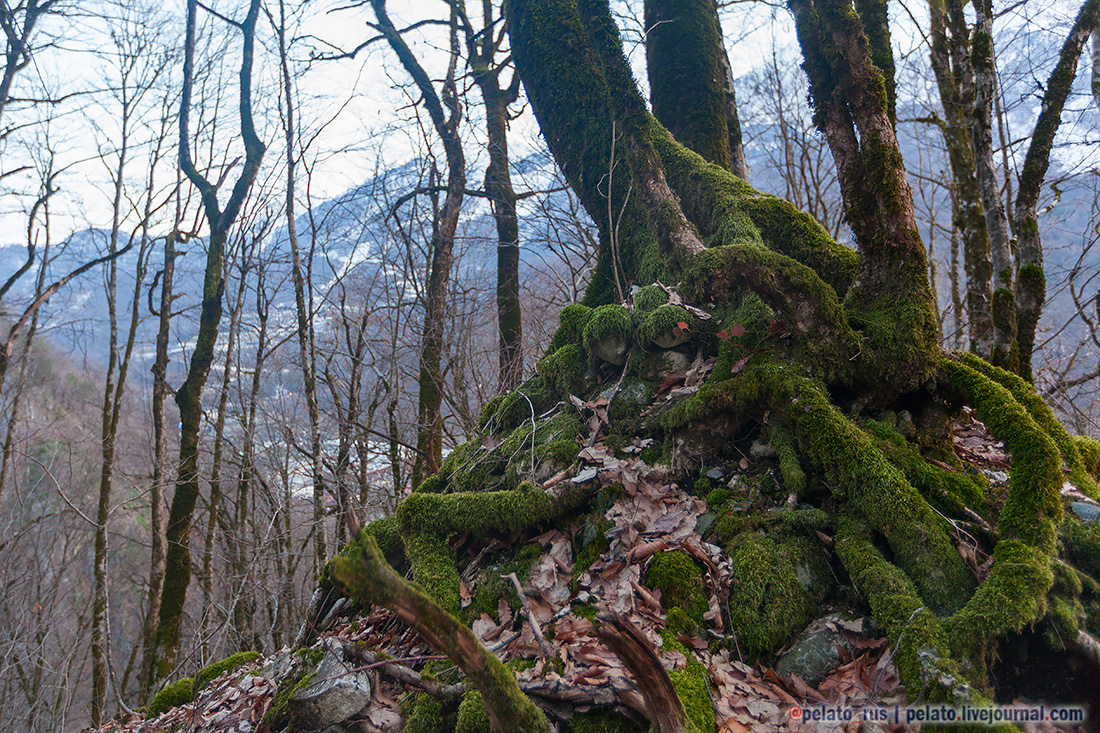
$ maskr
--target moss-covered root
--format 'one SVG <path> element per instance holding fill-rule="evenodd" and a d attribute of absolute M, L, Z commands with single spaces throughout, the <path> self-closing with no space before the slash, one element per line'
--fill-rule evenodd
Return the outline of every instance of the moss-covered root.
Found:
<path fill-rule="evenodd" d="M 497 533 L 508 533 L 524 529 L 575 507 L 590 494 L 585 487 L 572 488 L 568 482 L 561 485 L 570 489 L 553 495 L 525 481 L 516 490 L 441 494 L 416 492 L 404 500 L 397 508 L 396 517 L 405 541 L 405 553 L 412 567 L 414 580 L 450 614 L 459 610 L 459 581 L 454 552 L 448 540 L 453 533 L 464 532 L 476 537 Z"/>
<path fill-rule="evenodd" d="M 1091 446 L 1084 440 L 1070 435 L 1047 404 L 1036 392 L 1032 385 L 1014 373 L 992 365 L 972 354 L 963 354 L 959 357 L 962 363 L 993 380 L 1005 388 L 1028 413 L 1038 426 L 1050 436 L 1057 445 L 1062 457 L 1069 468 L 1069 480 L 1083 492 L 1095 499 L 1100 500 L 1100 491 L 1092 474 L 1096 474 L 1096 466 L 1090 468 L 1090 460 L 1100 463 L 1100 456 L 1084 455 L 1081 449 L 1089 450 Z"/>
<path fill-rule="evenodd" d="M 364 533 L 348 547 L 346 557 L 336 558 L 332 564 L 333 578 L 350 597 L 389 608 L 405 623 L 416 630 L 429 645 L 449 657 L 465 674 L 470 685 L 480 693 L 493 731 L 500 733 L 548 733 L 549 726 L 545 716 L 519 689 L 513 675 L 498 659 L 484 648 L 473 633 L 437 604 L 426 594 L 397 575 L 385 562 L 373 537 Z"/>
<path fill-rule="evenodd" d="M 963 396 L 995 436 L 1004 443 L 1013 457 L 1008 498 L 1000 514 L 999 527 L 1004 538 L 1022 540 L 1050 556 L 1055 552 L 1057 526 L 1063 516 L 1060 492 L 1062 483 L 1061 470 L 1062 456 L 1055 442 L 1008 390 L 964 362 L 948 357 L 943 360 L 942 374 L 949 387 Z"/>
<path fill-rule="evenodd" d="M 801 496 L 804 492 L 806 487 L 806 477 L 800 463 L 797 449 L 792 436 L 787 428 L 779 424 L 772 426 L 770 433 L 770 443 L 777 453 L 784 487 L 787 491 L 797 496 Z"/>
<path fill-rule="evenodd" d="M 935 613 L 950 613 L 961 607 L 975 587 L 975 580 L 959 555 L 946 529 L 945 522 L 935 515 L 930 506 L 876 447 L 870 437 L 833 406 L 821 386 L 781 365 L 763 364 L 736 377 L 728 383 L 734 391 L 733 398 L 741 405 L 762 403 L 781 413 L 808 460 L 834 484 L 834 493 L 854 515 L 864 516 L 874 530 L 880 532 L 890 546 L 894 560 L 912 580 L 926 603 Z"/>
<path fill-rule="evenodd" d="M 851 368 L 851 357 L 859 351 L 858 339 L 851 327 L 835 291 L 819 278 L 812 269 L 786 256 L 769 250 L 757 244 L 734 244 L 709 249 L 694 258 L 687 270 L 683 287 L 685 297 L 698 302 L 715 302 L 722 305 L 730 301 L 737 302 L 746 290 L 756 293 L 765 303 L 782 316 L 785 328 L 793 337 L 796 360 L 812 367 L 829 382 L 846 382 Z"/>
<path fill-rule="evenodd" d="M 858 267 L 858 255 L 852 250 L 834 241 L 812 217 L 785 200 L 759 193 L 746 183 L 716 165 L 707 164 L 700 156 L 676 142 L 664 130 L 654 136 L 654 145 L 661 157 L 670 187 L 679 196 L 684 212 L 704 237 L 719 245 L 750 241 L 762 242 L 770 249 L 794 259 L 811 268 L 842 297 L 854 280 Z"/>
<path fill-rule="evenodd" d="M 1006 388 L 961 361 L 946 358 L 942 368 L 946 382 L 973 405 L 977 415 L 1006 446 L 1013 456 L 1008 498 L 999 516 L 1000 540 L 994 550 L 994 562 L 990 574 L 970 601 L 947 625 L 954 648 L 960 653 L 975 655 L 990 638 L 1038 620 L 1046 611 L 1046 595 L 1052 584 L 1051 558 L 1056 550 L 1057 528 L 1062 516 L 1061 497 L 1061 455 L 1055 442 Z"/>
<path fill-rule="evenodd" d="M 923 688 L 931 702 L 966 703 L 972 701 L 972 691 L 963 680 L 949 654 L 948 637 L 939 619 L 926 607 L 906 574 L 884 558 L 857 523 L 844 519 L 839 522 L 835 548 L 838 556 L 856 587 L 867 600 L 876 623 L 884 629 L 897 650 L 894 660 L 904 684 L 913 700 Z"/>

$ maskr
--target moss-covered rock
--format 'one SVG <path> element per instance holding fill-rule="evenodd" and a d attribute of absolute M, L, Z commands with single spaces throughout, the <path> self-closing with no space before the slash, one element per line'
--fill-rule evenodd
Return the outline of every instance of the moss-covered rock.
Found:
<path fill-rule="evenodd" d="M 195 678 L 187 677 L 178 680 L 166 686 L 155 695 L 149 706 L 149 716 L 153 717 L 168 711 L 169 709 L 189 703 L 193 700 L 195 689 Z"/>
<path fill-rule="evenodd" d="M 798 564 L 810 562 L 810 557 L 798 557 L 809 552 L 806 546 L 785 542 L 777 546 L 772 539 L 753 532 L 746 532 L 737 536 L 726 549 L 732 561 L 735 582 L 731 588 L 729 604 L 732 624 L 742 653 L 747 661 L 755 661 L 771 654 L 809 622 L 816 605 L 808 587 L 814 585 L 809 575 L 805 586 L 799 579 Z"/>
<path fill-rule="evenodd" d="M 615 365 L 624 365 L 627 351 L 632 338 L 633 324 L 629 313 L 622 305 L 608 304 L 595 309 L 584 328 L 583 337 L 585 347 L 592 356 Z"/>
<path fill-rule="evenodd" d="M 583 335 L 586 326 L 592 315 L 592 309 L 587 306 L 579 304 L 571 304 L 565 306 L 559 313 L 559 327 L 552 339 L 548 352 L 554 351 L 567 344 L 582 345 L 584 340 Z"/>
<path fill-rule="evenodd" d="M 202 688 L 209 682 L 223 674 L 234 670 L 259 658 L 260 654 L 254 651 L 247 651 L 237 653 L 203 668 L 195 675 L 194 687 L 196 691 Z"/>
<path fill-rule="evenodd" d="M 538 362 L 539 374 L 545 378 L 550 387 L 558 393 L 563 395 L 583 393 L 585 385 L 584 375 L 587 368 L 587 356 L 581 347 L 574 343 L 567 343 L 548 355 Z"/>
<path fill-rule="evenodd" d="M 644 575 L 644 582 L 648 588 L 660 590 L 662 606 L 667 609 L 680 608 L 698 623 L 702 623 L 704 614 L 708 611 L 708 595 L 702 569 L 695 560 L 682 551 L 661 552 L 653 557 Z"/>
<path fill-rule="evenodd" d="M 643 315 L 648 313 L 668 303 L 669 299 L 668 293 L 663 289 L 656 285 L 648 285 L 643 287 L 634 295 L 633 302 L 636 314 Z"/>
<path fill-rule="evenodd" d="M 661 305 L 644 316 L 640 327 L 639 336 L 643 344 L 649 344 L 664 349 L 672 348 L 688 341 L 692 334 L 692 325 L 696 321 L 687 310 L 680 306 L 670 305 Z"/>

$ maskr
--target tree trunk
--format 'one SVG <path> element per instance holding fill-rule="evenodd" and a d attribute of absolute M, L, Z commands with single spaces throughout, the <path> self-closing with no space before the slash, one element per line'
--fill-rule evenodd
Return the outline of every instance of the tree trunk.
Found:
<path fill-rule="evenodd" d="M 154 668 L 159 678 L 166 678 L 175 668 L 180 642 L 184 603 L 191 576 L 190 559 L 190 535 L 195 505 L 199 494 L 199 439 L 202 416 L 202 394 L 213 359 L 222 311 L 223 281 L 223 255 L 229 229 L 235 221 L 258 171 L 265 147 L 255 133 L 251 104 L 251 72 L 256 22 L 259 11 L 259 0 L 252 0 L 246 18 L 239 26 L 244 40 L 241 60 L 239 100 L 241 133 L 246 152 L 243 169 L 224 208 L 219 207 L 216 185 L 206 180 L 197 170 L 191 156 L 188 123 L 190 112 L 198 3 L 194 0 L 188 0 L 183 86 L 180 111 L 180 166 L 202 196 L 204 211 L 210 230 L 199 328 L 186 379 L 175 396 L 180 412 L 181 430 L 177 482 L 169 515 L 166 534 L 167 549 L 164 582 L 155 643 Z"/>
<path fill-rule="evenodd" d="M 961 2 L 957 0 L 929 0 L 931 23 L 931 60 L 938 87 L 945 118 L 941 124 L 952 172 L 954 205 L 954 225 L 961 234 L 966 281 L 967 322 L 970 350 L 983 358 L 990 359 L 994 349 L 992 266 L 989 233 L 975 168 L 974 149 L 971 144 L 971 127 L 968 121 L 974 110 L 974 75 L 968 50 L 969 39 Z"/>
<path fill-rule="evenodd" d="M 715 0 L 645 0 L 644 13 L 647 66 L 653 113 L 678 141 L 710 162 L 732 171 L 733 161 L 729 112 L 732 101 L 732 76 L 726 56 Z"/>
<path fill-rule="evenodd" d="M 150 518 L 151 550 L 149 577 L 145 615 L 140 696 L 144 700 L 151 694 L 156 681 L 156 672 L 154 667 L 156 630 L 158 623 L 165 568 L 165 534 L 164 495 L 168 480 L 168 433 L 165 406 L 168 390 L 166 375 L 169 358 L 168 353 L 176 251 L 175 244 L 181 233 L 176 229 L 169 233 L 164 239 L 164 259 L 160 277 L 161 284 L 159 322 L 153 367 L 152 410 L 154 437 L 154 455 L 152 484 L 150 488 Z"/>
<path fill-rule="evenodd" d="M 1049 162 L 1050 153 L 1060 122 L 1061 113 L 1070 91 L 1084 43 L 1095 30 L 1100 19 L 1100 0 L 1086 0 L 1080 9 L 1070 32 L 1063 44 L 1057 65 L 1047 81 L 1039 118 L 1036 122 L 1020 176 L 1014 211 L 1015 229 L 1018 240 L 1016 297 L 1020 375 L 1030 381 L 1032 377 L 1032 362 L 1037 324 L 1045 298 L 1046 282 L 1038 223 L 1038 203 Z"/>
<path fill-rule="evenodd" d="M 993 161 L 992 132 L 993 104 L 996 71 L 993 50 L 993 13 L 991 0 L 975 0 L 974 5 L 978 17 L 971 41 L 971 61 L 974 74 L 974 104 L 971 116 L 971 146 L 974 154 L 975 170 L 988 232 L 991 257 L 993 300 L 992 304 L 993 338 L 991 362 L 1015 372 L 1019 363 L 1016 343 L 1017 321 L 1013 290 L 1014 268 L 1010 234 Z"/>
<path fill-rule="evenodd" d="M 455 75 L 458 56 L 457 30 L 459 11 L 465 16 L 464 8 L 452 6 L 451 31 L 451 56 L 442 96 L 437 92 L 430 78 L 388 16 L 385 0 L 370 0 L 380 31 L 417 87 L 435 130 L 444 148 L 447 164 L 447 183 L 442 209 L 434 215 L 430 247 L 431 259 L 425 301 L 425 313 L 421 347 L 417 423 L 417 452 L 412 479 L 414 487 L 437 471 L 442 461 L 442 357 L 444 349 L 444 325 L 447 313 L 447 299 L 453 255 L 454 240 L 466 186 L 465 158 L 458 132 L 461 114 Z"/>

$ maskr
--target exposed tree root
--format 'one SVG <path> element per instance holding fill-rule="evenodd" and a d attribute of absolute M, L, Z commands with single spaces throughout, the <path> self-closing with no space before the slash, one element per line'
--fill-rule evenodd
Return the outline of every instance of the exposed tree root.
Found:
<path fill-rule="evenodd" d="M 550 729 L 545 716 L 518 687 L 512 674 L 497 657 L 486 650 L 469 628 L 460 623 L 422 591 L 399 577 L 386 563 L 373 537 L 364 534 L 348 547 L 345 556 L 336 558 L 331 565 L 332 576 L 348 594 L 365 602 L 382 605 L 394 611 L 400 619 L 414 629 L 434 648 L 444 652 L 461 668 L 470 684 L 481 694 L 493 730 L 498 733 L 517 731 L 543 733 Z"/>

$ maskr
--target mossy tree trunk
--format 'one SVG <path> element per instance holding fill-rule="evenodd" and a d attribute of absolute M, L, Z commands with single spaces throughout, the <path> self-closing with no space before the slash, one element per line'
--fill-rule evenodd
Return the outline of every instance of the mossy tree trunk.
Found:
<path fill-rule="evenodd" d="M 939 338 L 934 302 L 927 278 L 927 262 L 893 125 L 894 103 L 882 65 L 892 72 L 889 43 L 880 27 L 870 36 L 878 42 L 872 45 L 858 11 L 845 0 L 797 0 L 791 3 L 815 106 L 814 121 L 826 138 L 837 164 L 846 215 L 862 255 L 859 284 L 848 296 L 849 314 L 854 326 L 862 329 L 886 379 L 897 389 L 910 387 L 928 378 L 934 368 Z"/>
<path fill-rule="evenodd" d="M 424 304 L 425 312 L 420 359 L 417 436 L 417 452 L 412 474 L 412 483 L 415 487 L 438 469 L 442 461 L 442 402 L 443 392 L 442 363 L 448 291 L 452 265 L 454 241 L 466 187 L 465 159 L 459 132 L 462 113 L 456 81 L 459 19 L 466 15 L 464 2 L 452 2 L 450 25 L 450 59 L 441 94 L 389 17 L 385 0 L 370 0 L 377 22 L 377 27 L 415 84 L 444 150 L 447 163 L 447 179 L 442 206 L 434 214 L 430 247 L 431 259 Z"/>
<path fill-rule="evenodd" d="M 1014 299 L 1014 267 L 1010 234 L 993 159 L 992 130 L 993 106 L 996 72 L 993 44 L 993 10 L 991 0 L 974 0 L 976 21 L 971 40 L 970 55 L 974 78 L 973 110 L 970 118 L 971 138 L 978 187 L 981 197 L 989 240 L 992 274 L 992 304 L 993 338 L 991 361 L 996 365 L 1015 371 L 1018 365 L 1018 352 L 1016 346 L 1017 324 Z"/>
<path fill-rule="evenodd" d="M 197 169 L 191 155 L 189 124 L 193 76 L 198 2 L 189 0 L 187 8 L 183 88 L 181 93 L 179 159 L 181 168 L 200 194 L 209 234 L 199 328 L 186 379 L 176 394 L 181 426 L 177 483 L 167 523 L 165 572 L 153 658 L 155 674 L 162 679 L 170 674 L 176 664 L 180 641 L 184 604 L 191 577 L 190 535 L 194 511 L 200 489 L 198 460 L 203 391 L 215 354 L 224 293 L 223 260 L 228 231 L 236 220 L 259 169 L 265 146 L 256 134 L 252 113 L 251 76 L 256 25 L 260 8 L 259 0 L 253 0 L 244 19 L 238 26 L 243 38 L 239 83 L 239 105 L 241 136 L 246 150 L 243 168 L 224 207 L 218 202 L 218 186 L 205 178 Z"/>
<path fill-rule="evenodd" d="M 508 144 L 509 107 L 519 99 L 520 77 L 513 71 L 511 80 L 504 84 L 504 74 L 512 67 L 498 58 L 506 35 L 504 28 L 495 31 L 497 18 L 492 0 L 482 0 L 482 30 L 476 33 L 468 18 L 465 23 L 467 51 L 474 81 L 481 93 L 486 113 L 486 126 L 489 161 L 485 174 L 485 193 L 491 202 L 497 233 L 497 287 L 496 294 L 499 342 L 499 387 L 502 392 L 510 391 L 522 382 L 524 365 L 523 354 L 522 312 L 519 294 L 519 272 L 520 256 L 517 205 L 518 198 L 511 180 Z"/>
<path fill-rule="evenodd" d="M 731 81 L 715 0 L 645 0 L 644 12 L 647 67 L 653 113 L 679 143 L 700 154 L 705 160 L 732 171 L 733 163 L 727 106 L 731 97 L 728 87 Z"/>
<path fill-rule="evenodd" d="M 165 407 L 168 390 L 166 375 L 169 358 L 169 343 L 176 253 L 175 244 L 180 235 L 178 231 L 171 231 L 165 239 L 163 265 L 160 274 L 161 287 L 155 354 L 153 367 L 152 410 L 154 437 L 154 457 L 152 481 L 150 492 L 150 529 L 151 539 L 149 581 L 145 613 L 142 661 L 139 690 L 141 699 L 148 699 L 156 680 L 156 672 L 153 664 L 155 656 L 155 640 L 165 569 L 165 537 L 164 494 L 169 481 L 168 432 Z"/>
<path fill-rule="evenodd" d="M 974 82 L 968 46 L 969 40 L 966 20 L 961 0 L 929 0 L 931 27 L 931 61 L 944 113 L 940 126 L 946 144 L 952 175 L 955 226 L 961 234 L 966 281 L 967 328 L 971 350 L 983 358 L 991 358 L 993 353 L 993 320 L 992 265 L 989 236 L 984 208 L 978 187 L 973 150 L 970 143 L 971 133 L 968 119 L 974 108 Z"/>
<path fill-rule="evenodd" d="M 1017 262 L 1018 276 L 1015 295 L 1018 327 L 1019 373 L 1029 381 L 1032 377 L 1032 362 L 1036 329 L 1045 298 L 1046 286 L 1042 249 L 1038 225 L 1038 203 L 1049 162 L 1050 153 L 1059 127 L 1061 114 L 1070 91 L 1084 44 L 1100 22 L 1100 0 L 1086 0 L 1079 10 L 1072 27 L 1062 46 L 1057 64 L 1046 84 L 1039 117 L 1036 122 L 1020 176 L 1014 210 L 1015 230 L 1017 238 Z"/>

